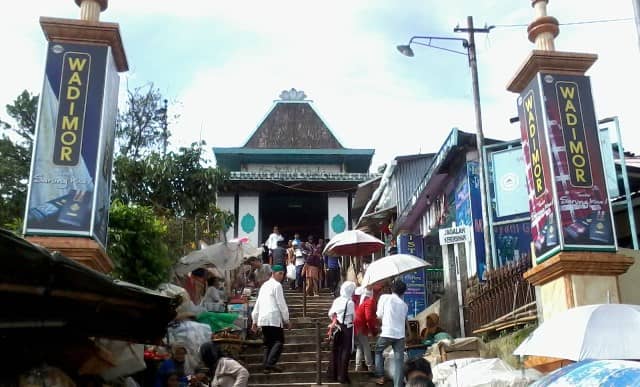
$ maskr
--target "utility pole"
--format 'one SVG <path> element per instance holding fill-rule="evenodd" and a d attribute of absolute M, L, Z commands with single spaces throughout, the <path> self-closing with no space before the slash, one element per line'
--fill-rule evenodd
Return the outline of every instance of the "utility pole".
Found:
<path fill-rule="evenodd" d="M 476 124 L 476 139 L 479 163 L 478 172 L 480 190 L 482 213 L 483 230 L 485 253 L 485 260 L 486 270 L 491 270 L 493 267 L 489 234 L 486 182 L 484 168 L 484 157 L 483 150 L 484 140 L 480 100 L 475 41 L 475 33 L 489 33 L 493 26 L 482 28 L 474 28 L 472 16 L 467 16 L 467 28 L 454 27 L 454 32 L 467 32 L 469 37 L 468 57 L 471 70 Z"/>

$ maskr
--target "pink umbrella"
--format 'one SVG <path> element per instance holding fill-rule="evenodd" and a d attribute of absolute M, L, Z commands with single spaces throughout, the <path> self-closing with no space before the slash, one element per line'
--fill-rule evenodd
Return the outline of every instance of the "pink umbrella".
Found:
<path fill-rule="evenodd" d="M 385 247 L 385 244 L 379 239 L 360 230 L 348 230 L 334 236 L 327 244 L 323 252 L 324 255 L 339 256 L 358 256 L 369 255 L 379 251 Z"/>

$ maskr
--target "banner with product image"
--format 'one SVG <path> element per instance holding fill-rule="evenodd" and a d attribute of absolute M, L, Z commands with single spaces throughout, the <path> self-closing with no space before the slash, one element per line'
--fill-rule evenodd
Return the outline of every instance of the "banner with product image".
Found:
<path fill-rule="evenodd" d="M 588 250 L 611 251 L 617 249 L 610 205 L 608 198 L 598 134 L 598 127 L 593 105 L 589 77 L 583 76 L 538 73 L 519 97 L 518 104 L 527 174 L 531 220 L 532 249 L 538 263 L 542 262 L 559 250 Z"/>
<path fill-rule="evenodd" d="M 106 219 L 109 203 L 108 185 L 111 180 L 111 169 L 115 124 L 115 113 L 119 80 L 109 47 L 83 44 L 50 42 L 48 46 L 44 84 L 40 99 L 37 127 L 31 169 L 24 230 L 26 235 L 75 235 L 93 237 L 104 246 L 106 242 Z M 109 99 L 116 99 L 105 105 L 105 81 L 109 79 Z M 103 215 L 96 215 L 97 206 L 101 208 Z"/>

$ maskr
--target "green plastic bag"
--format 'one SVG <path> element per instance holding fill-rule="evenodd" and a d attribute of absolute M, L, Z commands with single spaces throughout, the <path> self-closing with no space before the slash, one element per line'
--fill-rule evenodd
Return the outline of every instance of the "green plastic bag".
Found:
<path fill-rule="evenodd" d="M 233 323 L 238 319 L 239 314 L 235 313 L 203 312 L 197 316 L 196 320 L 201 323 L 209 325 L 214 333 L 230 328 L 233 330 L 240 330 L 240 328 Z"/>

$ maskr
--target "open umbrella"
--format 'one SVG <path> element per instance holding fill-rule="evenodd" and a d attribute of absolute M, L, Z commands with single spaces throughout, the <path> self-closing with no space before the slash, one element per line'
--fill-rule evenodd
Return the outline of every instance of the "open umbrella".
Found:
<path fill-rule="evenodd" d="M 491 358 L 487 359 L 479 358 L 463 358 L 461 359 L 451 360 L 440 363 L 432 368 L 434 381 L 438 386 L 455 387 L 474 387 L 507 386 L 523 387 L 527 386 L 532 382 L 541 378 L 541 373 L 533 369 L 519 370 L 514 368 L 504 361 L 498 358 Z"/>
<path fill-rule="evenodd" d="M 372 262 L 367 268 L 362 281 L 361 286 L 367 286 L 377 282 L 419 269 L 431 265 L 423 259 L 407 254 L 395 254 L 378 259 Z"/>
<path fill-rule="evenodd" d="M 578 361 L 586 359 L 640 359 L 640 306 L 624 304 L 596 304 L 576 307 L 555 315 L 543 323 L 526 338 L 514 351 L 514 355 L 530 355 L 548 357 Z"/>
<path fill-rule="evenodd" d="M 323 251 L 323 255 L 340 256 L 359 256 L 368 255 L 379 251 L 384 248 L 385 244 L 379 239 L 360 230 L 349 230 L 341 233 L 337 234 L 328 242 Z"/>
<path fill-rule="evenodd" d="M 636 386 L 640 385 L 640 362 L 624 360 L 594 360 L 590 359 L 571 364 L 555 371 L 543 377 L 530 386 L 540 387 L 592 386 L 604 387 L 623 386 Z"/>
<path fill-rule="evenodd" d="M 204 246 L 200 250 L 196 250 L 181 258 L 174 267 L 174 270 L 177 275 L 184 275 L 198 268 L 214 265 L 219 269 L 224 270 L 229 270 L 234 269 L 240 266 L 245 258 L 249 256 L 257 256 L 260 250 L 249 244 L 247 238 L 240 238 Z"/>

